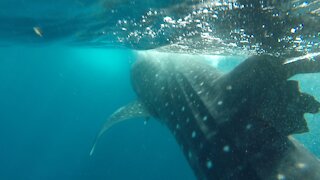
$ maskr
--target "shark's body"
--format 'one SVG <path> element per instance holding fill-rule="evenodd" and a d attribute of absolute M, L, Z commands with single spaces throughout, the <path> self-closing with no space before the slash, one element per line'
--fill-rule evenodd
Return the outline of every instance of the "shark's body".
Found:
<path fill-rule="evenodd" d="M 320 179 L 320 162 L 311 154 L 295 141 L 287 136 L 292 134 L 307 132 L 308 128 L 303 113 L 314 113 L 318 112 L 320 105 L 312 96 L 300 92 L 297 82 L 286 80 L 297 73 L 307 73 L 320 71 L 320 62 L 302 62 L 284 65 L 284 60 L 266 56 L 249 58 L 229 73 L 224 75 L 204 61 L 193 59 L 176 59 L 172 57 L 162 60 L 143 58 L 135 63 L 132 69 L 132 83 L 138 97 L 138 101 L 118 110 L 106 123 L 99 136 L 115 123 L 136 116 L 156 118 L 165 124 L 175 136 L 198 179 L 248 179 L 253 180 L 268 179 Z"/>

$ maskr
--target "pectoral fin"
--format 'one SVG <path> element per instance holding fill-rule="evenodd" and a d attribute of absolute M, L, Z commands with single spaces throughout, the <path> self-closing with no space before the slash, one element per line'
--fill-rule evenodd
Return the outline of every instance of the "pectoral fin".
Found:
<path fill-rule="evenodd" d="M 94 144 L 90 152 L 90 156 L 92 155 L 95 149 L 97 143 L 100 137 L 108 130 L 113 126 L 118 123 L 123 122 L 123 121 L 135 118 L 149 118 L 150 116 L 149 112 L 146 109 L 143 104 L 139 101 L 135 101 L 133 102 L 120 108 L 116 111 L 109 117 L 105 123 L 97 136 Z"/>

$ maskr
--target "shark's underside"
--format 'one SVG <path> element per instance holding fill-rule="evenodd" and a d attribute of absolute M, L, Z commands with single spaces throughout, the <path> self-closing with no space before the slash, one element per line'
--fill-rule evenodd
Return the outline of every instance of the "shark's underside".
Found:
<path fill-rule="evenodd" d="M 138 97 L 137 101 L 121 108 L 110 117 L 99 134 L 98 138 L 115 123 L 134 117 L 153 117 L 164 123 L 175 136 L 198 179 L 310 179 L 315 180 L 320 178 L 320 162 L 297 142 L 288 136 L 294 134 L 308 132 L 308 127 L 304 117 L 304 113 L 315 113 L 319 112 L 320 104 L 312 96 L 299 91 L 298 82 L 287 79 L 296 74 L 320 72 L 320 60 L 314 61 L 303 60 L 285 64 L 285 60 L 269 56 L 256 56 L 249 58 L 229 73 L 223 74 L 203 60 L 188 57 L 180 58 L 169 56 L 165 59 L 159 59 L 155 56 L 143 56 L 135 63 L 132 69 L 132 83 Z M 91 151 L 92 155 L 96 143 Z"/>

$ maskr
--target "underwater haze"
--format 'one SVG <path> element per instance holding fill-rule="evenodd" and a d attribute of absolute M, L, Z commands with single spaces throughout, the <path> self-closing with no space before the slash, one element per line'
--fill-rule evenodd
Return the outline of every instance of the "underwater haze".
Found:
<path fill-rule="evenodd" d="M 266 54 L 290 59 L 306 55 L 320 56 L 320 1 L 283 1 L 279 2 L 258 0 L 250 1 L 242 0 L 223 1 L 183 0 L 146 1 L 140 0 L 21 0 L 1 0 L 0 5 L 0 163 L 0 180 L 75 180 L 127 179 L 148 180 L 177 179 L 192 180 L 196 178 L 174 137 L 166 127 L 155 119 L 151 119 L 144 125 L 144 119 L 125 122 L 111 128 L 99 141 L 99 146 L 93 156 L 89 155 L 96 136 L 105 121 L 116 109 L 137 98 L 131 86 L 130 73 L 131 66 L 138 59 L 137 52 L 151 50 L 159 52 L 182 53 L 201 58 L 209 59 L 213 65 L 225 72 L 230 71 L 248 56 L 260 54 Z M 320 156 L 320 114 L 306 114 L 310 132 L 294 136 L 319 158 Z M 320 74 L 309 74 L 296 76 L 293 78 L 299 80 L 301 89 L 320 100 Z"/>
<path fill-rule="evenodd" d="M 103 138 L 102 142 L 94 156 L 90 157 L 89 153 L 96 135 L 102 124 L 112 112 L 135 97 L 131 87 L 129 73 L 131 64 L 135 57 L 130 50 L 72 48 L 58 46 L 40 47 L 26 47 L 17 46 L 8 48 L 1 48 L 0 75 L 1 86 L 0 91 L 0 115 L 1 119 L 0 132 L 0 179 L 7 180 L 77 179 L 190 179 L 194 179 L 193 174 L 174 139 L 166 128 L 153 119 L 146 125 L 141 121 L 130 121 L 116 126 Z"/>

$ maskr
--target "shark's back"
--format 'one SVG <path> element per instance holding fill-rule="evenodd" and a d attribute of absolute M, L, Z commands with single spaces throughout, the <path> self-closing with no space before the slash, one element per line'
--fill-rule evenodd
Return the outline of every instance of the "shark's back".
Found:
<path fill-rule="evenodd" d="M 276 170 L 272 173 L 264 163 L 269 157 L 274 155 L 275 159 L 270 158 L 269 165 L 276 166 L 281 158 L 288 154 L 289 150 L 297 154 L 299 150 L 287 136 L 294 133 L 306 132 L 307 128 L 303 113 L 308 112 L 316 112 L 319 105 L 311 96 L 299 92 L 298 83 L 286 81 L 286 74 L 276 66 L 282 65 L 280 60 L 270 63 L 268 57 L 262 57 L 259 61 L 255 59 L 250 59 L 243 65 L 228 74 L 224 75 L 205 61 L 196 59 L 178 58 L 170 57 L 164 60 L 150 59 L 143 59 L 137 62 L 132 70 L 133 85 L 141 101 L 145 104 L 151 114 L 165 124 L 171 131 L 177 140 L 194 171 L 199 179 L 272 179 L 282 174 Z M 302 97 L 301 102 L 291 101 L 297 97 Z M 292 106 L 296 112 L 292 114 L 288 107 Z M 267 76 L 272 69 L 274 76 Z M 278 112 L 273 115 L 268 109 Z M 289 179 L 294 173 L 286 174 Z M 316 164 L 320 167 L 316 160 L 310 164 Z M 270 172 L 268 177 L 265 172 Z M 304 108 L 307 104 L 308 109 Z"/>
<path fill-rule="evenodd" d="M 123 107 L 111 115 L 100 132 L 98 138 L 108 129 L 115 124 L 124 120 L 135 117 L 154 117 L 167 126 L 175 137 L 198 179 L 217 179 L 221 180 L 238 179 L 262 180 L 285 179 L 300 179 L 305 177 L 309 180 L 320 180 L 320 161 L 289 136 L 293 134 L 308 132 L 307 122 L 304 117 L 305 113 L 319 113 L 320 104 L 313 96 L 300 92 L 297 81 L 287 80 L 292 76 L 299 73 L 307 73 L 320 72 L 320 61 L 301 61 L 285 65 L 283 59 L 269 56 L 254 56 L 248 59 L 227 74 L 223 74 L 203 60 L 182 55 L 178 56 L 170 55 L 164 58 L 160 58 L 156 55 L 141 57 L 133 66 L 131 75 L 133 87 L 137 95 L 138 100 Z M 95 148 L 96 142 L 92 149 L 91 155 Z"/>
<path fill-rule="evenodd" d="M 132 75 L 133 83 L 138 95 L 149 110 L 156 117 L 168 127 L 174 135 L 193 169 L 200 179 L 212 179 L 214 178 L 225 179 L 229 177 L 241 177 L 249 179 L 256 179 L 257 175 L 250 169 L 246 165 L 240 166 L 240 162 L 246 162 L 233 147 L 233 143 L 226 138 L 226 133 L 234 133 L 231 131 L 227 132 L 219 130 L 224 121 L 227 121 L 220 112 L 218 107 L 223 105 L 223 101 L 218 99 L 211 98 L 220 96 L 215 93 L 221 93 L 213 89 L 220 89 L 215 82 L 223 75 L 217 69 L 211 66 L 205 61 L 193 59 L 166 59 L 168 64 L 155 60 L 144 60 L 137 62 L 132 71 Z M 224 87 L 226 91 L 231 90 L 231 86 Z M 145 91 L 139 95 L 140 89 L 149 89 Z"/>

